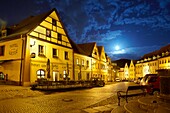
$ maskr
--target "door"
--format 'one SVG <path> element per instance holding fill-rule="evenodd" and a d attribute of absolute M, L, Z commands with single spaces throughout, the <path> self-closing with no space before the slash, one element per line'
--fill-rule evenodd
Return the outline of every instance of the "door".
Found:
<path fill-rule="evenodd" d="M 53 81 L 59 81 L 59 72 L 57 72 L 53 71 Z"/>

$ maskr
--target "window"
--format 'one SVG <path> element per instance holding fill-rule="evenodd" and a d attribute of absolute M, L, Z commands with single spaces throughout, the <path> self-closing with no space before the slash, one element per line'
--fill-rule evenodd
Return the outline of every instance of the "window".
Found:
<path fill-rule="evenodd" d="M 42 69 L 41 69 L 37 71 L 37 78 L 44 78 L 45 76 L 45 71 Z"/>
<path fill-rule="evenodd" d="M 62 41 L 62 36 L 59 32 L 58 35 L 58 41 Z"/>
<path fill-rule="evenodd" d="M 56 20 L 54 19 L 52 19 L 52 25 L 56 26 Z"/>
<path fill-rule="evenodd" d="M 65 59 L 68 60 L 69 58 L 68 57 L 68 53 L 69 52 L 65 51 Z"/>
<path fill-rule="evenodd" d="M 87 59 L 87 67 L 89 67 L 89 61 Z"/>
<path fill-rule="evenodd" d="M 77 66 L 79 63 L 79 59 L 77 57 L 76 62 Z"/>
<path fill-rule="evenodd" d="M 47 29 L 46 30 L 46 35 L 47 37 L 51 37 L 51 30 Z"/>
<path fill-rule="evenodd" d="M 53 57 L 58 58 L 58 49 L 53 48 Z"/>
<path fill-rule="evenodd" d="M 97 55 L 97 54 L 96 50 L 94 54 Z"/>
<path fill-rule="evenodd" d="M 4 56 L 5 46 L 0 46 L 0 56 Z"/>
<path fill-rule="evenodd" d="M 44 46 L 40 45 L 39 46 L 38 50 L 39 54 L 40 55 L 44 55 Z"/>
<path fill-rule="evenodd" d="M 82 60 L 82 64 L 84 67 L 84 60 Z"/>
<path fill-rule="evenodd" d="M 67 78 L 67 74 L 65 69 L 63 72 L 63 78 L 66 79 Z"/>

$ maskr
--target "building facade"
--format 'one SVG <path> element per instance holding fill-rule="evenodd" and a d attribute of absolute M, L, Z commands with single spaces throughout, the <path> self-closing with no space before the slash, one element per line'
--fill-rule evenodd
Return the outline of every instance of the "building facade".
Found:
<path fill-rule="evenodd" d="M 108 80 L 107 78 L 110 74 L 111 71 L 107 71 L 111 65 L 107 59 L 105 54 L 104 47 L 98 47 L 96 43 L 76 44 L 69 37 L 57 12 L 56 9 L 52 9 L 52 10 L 46 13 L 35 16 L 32 16 L 22 21 L 18 24 L 1 30 L 0 45 L 0 72 L 4 74 L 9 81 L 13 81 L 17 84 L 27 86 L 34 82 L 39 78 L 43 78 L 47 79 L 51 81 L 70 80 L 89 80 L 93 77 L 99 77 L 106 81 Z"/>

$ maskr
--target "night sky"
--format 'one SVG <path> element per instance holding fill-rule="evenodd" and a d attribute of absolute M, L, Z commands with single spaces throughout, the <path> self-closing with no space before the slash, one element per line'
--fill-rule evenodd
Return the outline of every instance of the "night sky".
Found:
<path fill-rule="evenodd" d="M 74 42 L 78 43 L 97 42 L 97 46 L 105 46 L 105 52 L 114 60 L 123 58 L 130 59 L 139 59 L 145 54 L 159 49 L 163 46 L 170 44 L 170 0 L 0 0 L 0 26 L 6 24 L 7 26 L 19 23 L 23 19 L 28 17 L 32 15 L 37 15 L 48 11 L 54 8 L 56 8 L 59 13 L 62 20 L 67 30 L 70 37 Z"/>

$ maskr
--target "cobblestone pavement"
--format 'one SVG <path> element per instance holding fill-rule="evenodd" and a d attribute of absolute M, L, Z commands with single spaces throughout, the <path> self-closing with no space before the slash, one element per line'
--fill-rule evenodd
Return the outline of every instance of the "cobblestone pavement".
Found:
<path fill-rule="evenodd" d="M 66 92 L 63 96 L 63 94 L 59 92 L 56 94 L 45 93 L 43 92 L 30 90 L 30 87 L 12 86 L 4 85 L 0 85 L 0 113 L 26 113 L 61 113 L 62 110 L 62 113 L 95 113 L 109 113 L 114 109 L 117 107 L 117 98 L 116 94 L 115 94 L 111 96 L 106 96 L 108 98 L 100 99 L 97 95 L 101 93 L 99 92 L 96 93 L 95 91 L 98 91 L 93 89 L 92 90 L 95 95 L 89 95 L 89 92 L 84 91 L 82 91 L 86 93 L 84 97 L 81 96 L 81 91 Z M 106 92 L 103 96 L 103 97 L 106 95 L 110 95 L 110 92 Z M 79 99 L 81 98 L 82 100 Z"/>
<path fill-rule="evenodd" d="M 30 90 L 30 87 L 15 86 L 9 85 L 0 85 L 0 100 L 8 99 L 17 98 L 23 98 L 30 97 L 34 97 L 42 95 L 44 95 L 44 93 L 42 92 Z"/>

